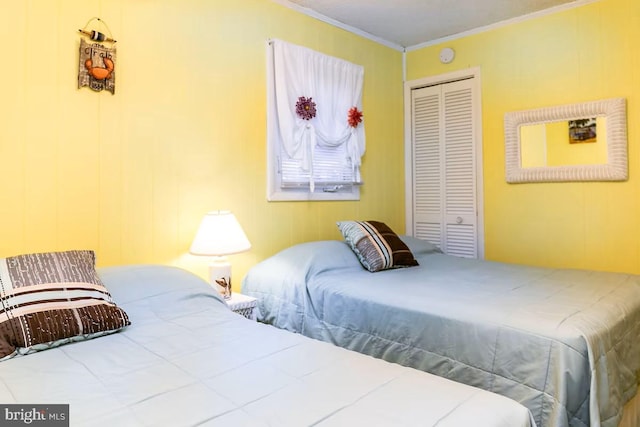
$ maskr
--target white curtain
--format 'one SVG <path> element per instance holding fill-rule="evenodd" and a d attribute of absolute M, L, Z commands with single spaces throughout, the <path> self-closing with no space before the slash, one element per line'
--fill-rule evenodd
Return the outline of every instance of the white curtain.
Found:
<path fill-rule="evenodd" d="M 311 179 L 310 186 L 314 192 L 313 175 L 313 167 L 314 149 L 317 145 L 329 148 L 346 144 L 346 154 L 345 163 L 349 161 L 354 169 L 354 181 L 360 182 L 359 170 L 361 163 L 361 158 L 365 151 L 364 119 L 356 128 L 348 124 L 348 112 L 353 106 L 362 112 L 362 91 L 364 75 L 364 68 L 341 59 L 325 55 L 307 48 L 295 45 L 279 40 L 271 40 L 269 54 L 273 55 L 275 100 L 275 107 L 281 143 L 287 155 L 292 159 L 301 160 L 302 169 L 310 172 Z M 316 116 L 308 121 L 296 115 L 296 104 L 300 97 L 311 98 L 316 108 Z"/>

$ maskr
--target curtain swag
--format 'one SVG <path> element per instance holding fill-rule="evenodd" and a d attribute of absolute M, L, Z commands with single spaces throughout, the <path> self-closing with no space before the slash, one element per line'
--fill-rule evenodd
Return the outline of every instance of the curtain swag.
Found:
<path fill-rule="evenodd" d="M 301 160 L 303 171 L 310 171 L 310 190 L 314 192 L 313 169 L 314 149 L 316 145 L 328 148 L 337 147 L 346 144 L 346 154 L 345 162 L 351 162 L 356 182 L 360 182 L 360 172 L 361 158 L 365 151 L 365 134 L 362 122 L 362 92 L 364 73 L 364 68 L 341 59 L 325 55 L 307 48 L 295 45 L 279 40 L 271 40 L 269 52 L 273 57 L 274 71 L 273 69 L 278 127 L 284 152 L 292 159 Z"/>

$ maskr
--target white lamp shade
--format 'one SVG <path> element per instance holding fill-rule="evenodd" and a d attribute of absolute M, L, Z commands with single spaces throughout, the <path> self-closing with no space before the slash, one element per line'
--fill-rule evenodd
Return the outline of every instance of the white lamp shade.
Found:
<path fill-rule="evenodd" d="M 243 252 L 250 249 L 251 245 L 247 237 L 239 223 L 233 214 L 229 211 L 214 211 L 206 214 L 202 220 L 193 242 L 190 248 L 190 253 L 194 255 L 213 256 L 223 256 Z"/>

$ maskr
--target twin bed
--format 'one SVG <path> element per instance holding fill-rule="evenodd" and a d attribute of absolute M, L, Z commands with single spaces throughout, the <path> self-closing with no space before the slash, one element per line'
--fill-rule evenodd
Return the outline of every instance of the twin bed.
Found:
<path fill-rule="evenodd" d="M 252 321 L 232 312 L 218 294 L 203 280 L 183 270 L 159 266 L 127 266 L 98 269 L 96 275 L 91 271 L 93 254 L 75 254 L 71 261 L 38 257 L 31 265 L 64 276 L 56 279 L 51 272 L 39 273 L 27 281 L 15 278 L 31 269 L 13 261 L 0 263 L 0 326 L 2 346 L 5 356 L 0 363 L 0 406 L 19 405 L 27 411 L 33 405 L 68 404 L 70 426 L 234 426 L 429 426 L 534 427 L 530 412 L 517 402 L 498 395 Z M 51 327 L 53 319 L 63 317 L 72 312 L 63 329 L 74 329 L 74 317 L 82 317 L 81 334 L 21 349 L 16 347 L 23 332 Z M 94 327 L 104 320 L 93 317 L 91 306 L 109 309 L 107 328 L 116 328 L 101 334 Z M 30 317 L 39 306 L 46 308 L 36 320 Z M 26 300 L 37 293 L 43 294 L 40 302 Z M 58 296 L 69 292 L 75 296 L 54 301 Z M 77 304 L 67 312 L 60 306 Z"/>
<path fill-rule="evenodd" d="M 538 427 L 565 426 L 639 426 L 638 391 L 640 380 L 640 277 L 626 274 L 540 268 L 447 256 L 427 241 L 400 236 L 419 265 L 406 268 L 383 269 L 373 274 L 362 266 L 357 249 L 342 241 L 320 241 L 300 244 L 284 250 L 253 267 L 243 282 L 243 293 L 257 297 L 261 321 L 288 330 L 395 363 L 412 367 L 506 396 L 528 407 Z"/>

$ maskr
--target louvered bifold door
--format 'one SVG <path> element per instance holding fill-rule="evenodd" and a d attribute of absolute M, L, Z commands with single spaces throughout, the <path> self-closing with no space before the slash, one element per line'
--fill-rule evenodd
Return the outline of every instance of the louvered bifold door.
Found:
<path fill-rule="evenodd" d="M 428 240 L 439 246 L 447 254 L 474 258 L 478 256 L 477 239 L 475 146 L 473 96 L 471 80 L 454 82 L 413 90 L 412 96 L 413 200 L 413 232 L 416 237 Z"/>
<path fill-rule="evenodd" d="M 443 95 L 444 133 L 444 196 L 445 250 L 447 254 L 473 258 L 477 258 L 476 181 L 472 88 L 469 84 L 469 79 L 457 82 L 442 85 Z"/>
<path fill-rule="evenodd" d="M 442 248 L 444 243 L 443 210 L 443 178 L 441 140 L 442 118 L 442 92 L 439 86 L 433 86 L 412 91 L 413 135 L 413 202 L 413 231 L 415 237 L 426 239 Z"/>

